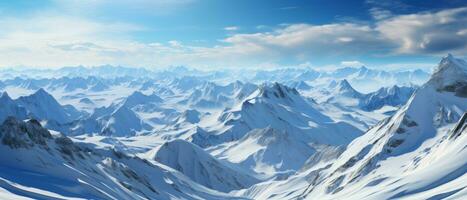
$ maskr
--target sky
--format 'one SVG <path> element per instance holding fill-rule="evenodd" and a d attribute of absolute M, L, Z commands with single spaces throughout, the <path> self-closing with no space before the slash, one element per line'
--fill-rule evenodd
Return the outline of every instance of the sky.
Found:
<path fill-rule="evenodd" d="M 409 0 L 405 1 L 367 0 L 358 1 L 352 0 L 197 0 L 12 0 L 0 1 L 0 67 L 38 67 L 51 68 L 67 66 L 94 66 L 108 64 L 135 67 L 158 68 L 177 66 L 212 69 L 221 68 L 271 68 L 300 66 L 321 68 L 341 66 L 384 68 L 431 68 L 444 56 L 449 53 L 462 58 L 467 58 L 467 0 Z"/>

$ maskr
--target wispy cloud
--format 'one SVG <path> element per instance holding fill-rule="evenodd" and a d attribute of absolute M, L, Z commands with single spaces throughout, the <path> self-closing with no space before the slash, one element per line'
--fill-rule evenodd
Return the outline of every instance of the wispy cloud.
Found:
<path fill-rule="evenodd" d="M 229 27 L 224 27 L 224 30 L 229 31 L 235 31 L 239 30 L 239 27 L 237 26 L 227 26 Z"/>
<path fill-rule="evenodd" d="M 281 7 L 280 10 L 291 10 L 298 9 L 298 7 L 294 6 L 288 6 L 286 7 Z"/>
<path fill-rule="evenodd" d="M 436 12 L 427 12 L 414 14 L 394 16 L 377 22 L 376 30 L 380 32 L 382 36 L 397 45 L 394 53 L 409 54 L 444 54 L 448 52 L 463 53 L 467 53 L 467 35 L 457 33 L 462 33 L 467 23 L 467 7 L 462 8 L 450 9 Z"/>
<path fill-rule="evenodd" d="M 343 66 L 352 67 L 357 67 L 364 66 L 364 64 L 362 62 L 354 60 L 355 61 L 341 61 L 341 63 L 339 63 Z"/>

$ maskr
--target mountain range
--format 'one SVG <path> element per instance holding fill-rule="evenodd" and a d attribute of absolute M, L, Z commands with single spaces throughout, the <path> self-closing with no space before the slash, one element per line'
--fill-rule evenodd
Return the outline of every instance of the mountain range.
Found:
<path fill-rule="evenodd" d="M 92 67 L 68 67 L 57 69 L 23 71 L 5 68 L 0 73 L 0 199 L 336 199 L 464 199 L 467 195 L 467 165 L 466 161 L 467 119 L 467 62 L 449 55 L 442 59 L 431 75 L 421 70 L 395 72 L 359 67 L 322 71 L 309 68 L 291 68 L 271 70 L 235 70 L 203 71 L 180 67 L 163 70 L 136 69 L 110 66 Z M 240 73 L 244 74 L 241 79 L 234 78 Z"/>

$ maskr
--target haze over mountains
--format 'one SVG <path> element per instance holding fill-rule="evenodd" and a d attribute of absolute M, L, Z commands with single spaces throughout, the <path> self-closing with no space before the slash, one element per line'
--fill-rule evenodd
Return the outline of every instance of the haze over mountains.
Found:
<path fill-rule="evenodd" d="M 180 67 L 159 71 L 110 66 L 92 67 L 69 67 L 58 69 L 26 71 L 7 69 L 0 70 L 0 140 L 0 199 L 30 198 L 37 199 L 233 199 L 435 199 L 445 198 L 461 199 L 467 196 L 467 147 L 467 62 L 449 55 L 442 59 L 433 74 L 421 70 L 403 71 L 391 71 L 349 67 L 326 71 L 320 71 L 307 68 L 292 68 L 272 70 L 232 70 L 202 71 Z"/>

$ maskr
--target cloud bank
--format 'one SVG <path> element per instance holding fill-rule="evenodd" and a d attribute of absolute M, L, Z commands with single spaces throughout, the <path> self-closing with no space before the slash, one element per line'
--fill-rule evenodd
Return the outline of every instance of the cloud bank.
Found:
<path fill-rule="evenodd" d="M 458 8 L 431 12 L 427 12 L 404 15 L 394 15 L 383 10 L 370 9 L 376 21 L 369 23 L 334 23 L 317 25 L 311 24 L 297 24 L 279 25 L 271 30 L 253 33 L 238 33 L 238 27 L 224 27 L 228 31 L 233 31 L 215 45 L 207 46 L 187 45 L 175 40 L 163 42 L 141 42 L 132 38 L 133 33 L 145 30 L 146 27 L 122 23 L 103 23 L 84 18 L 64 16 L 32 16 L 28 18 L 0 18 L 0 66 L 43 66 L 56 67 L 74 65 L 95 65 L 108 64 L 151 67 L 156 66 L 185 65 L 207 67 L 246 67 L 276 63 L 292 62 L 301 63 L 324 57 L 334 58 L 365 55 L 374 56 L 397 55 L 442 55 L 448 52 L 464 55 L 467 51 L 467 8 Z"/>

